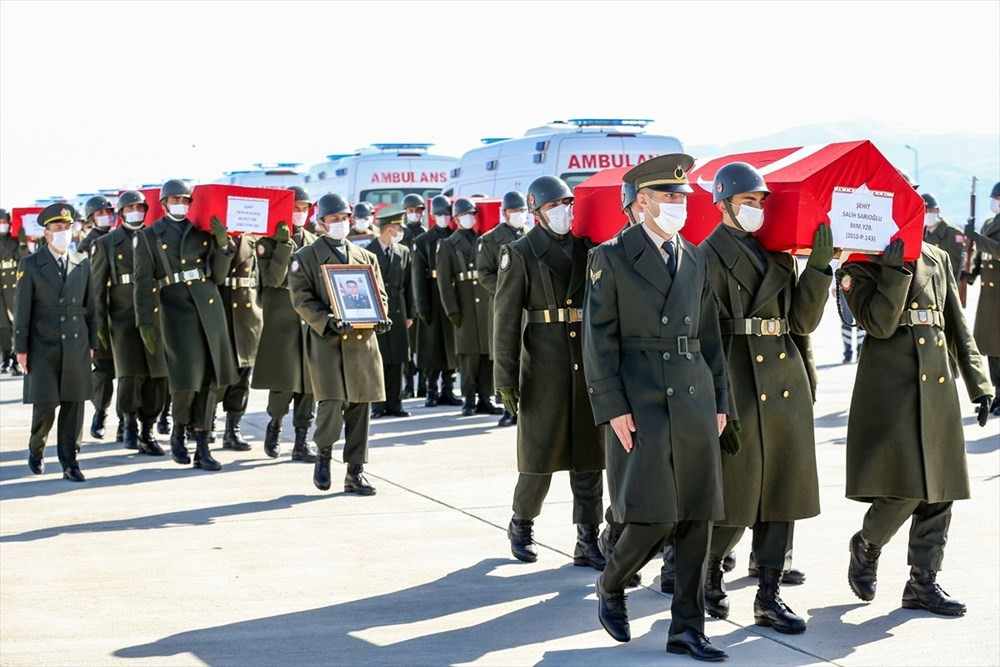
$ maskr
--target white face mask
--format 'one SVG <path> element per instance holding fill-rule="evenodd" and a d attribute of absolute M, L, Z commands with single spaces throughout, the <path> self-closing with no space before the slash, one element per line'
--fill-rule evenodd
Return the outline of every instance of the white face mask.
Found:
<path fill-rule="evenodd" d="M 7 223 L 0 223 L 0 235 L 6 235 L 9 231 L 11 226 Z"/>
<path fill-rule="evenodd" d="M 391 242 L 395 244 L 401 243 L 404 237 L 404 233 L 401 231 L 394 234 L 391 238 Z"/>
<path fill-rule="evenodd" d="M 131 211 L 124 214 L 124 221 L 126 224 L 133 225 L 137 226 L 143 222 L 145 218 L 145 212 L 139 211 Z"/>
<path fill-rule="evenodd" d="M 350 225 L 350 220 L 345 220 L 340 222 L 325 223 L 327 228 L 326 235 L 335 240 L 342 240 L 348 236 Z"/>
<path fill-rule="evenodd" d="M 306 222 L 308 216 L 308 212 L 304 211 L 302 212 L 293 212 L 292 217 L 292 223 L 294 227 L 303 227 Z"/>
<path fill-rule="evenodd" d="M 364 217 L 362 218 L 354 218 L 354 224 L 355 228 L 362 231 L 365 231 L 369 229 L 371 225 L 371 218 Z"/>
<path fill-rule="evenodd" d="M 523 211 L 514 211 L 509 214 L 507 222 L 512 227 L 519 229 L 523 227 L 527 217 L 527 213 Z"/>
<path fill-rule="evenodd" d="M 940 220 L 939 214 L 927 212 L 924 217 L 924 223 L 925 227 L 931 228 L 936 227 Z"/>
<path fill-rule="evenodd" d="M 444 228 L 448 227 L 450 223 L 451 217 L 447 215 L 436 215 L 434 217 L 436 226 Z"/>
<path fill-rule="evenodd" d="M 421 221 L 423 216 L 421 213 L 407 213 L 406 216 L 408 222 L 413 223 L 417 223 Z"/>
<path fill-rule="evenodd" d="M 177 219 L 183 219 L 187 214 L 190 207 L 186 204 L 173 204 L 168 206 L 168 210 L 171 216 Z"/>
<path fill-rule="evenodd" d="M 990 199 L 990 208 L 992 212 L 997 215 L 1000 215 L 1000 199 Z"/>
<path fill-rule="evenodd" d="M 764 215 L 763 209 L 753 207 L 741 204 L 736 215 L 736 221 L 743 230 L 749 232 L 754 232 L 760 229 L 763 223 Z"/>
<path fill-rule="evenodd" d="M 78 222 L 74 222 L 73 224 L 72 222 L 72 231 L 75 232 L 81 232 L 83 227 L 82 223 Z"/>
<path fill-rule="evenodd" d="M 465 214 L 458 216 L 458 222 L 460 226 L 464 229 L 472 229 L 475 224 L 476 220 L 475 216 L 471 214 Z"/>
<path fill-rule="evenodd" d="M 571 205 L 561 204 L 543 212 L 548 222 L 548 228 L 554 233 L 558 235 L 564 235 L 570 231 L 572 224 L 573 214 Z"/>
<path fill-rule="evenodd" d="M 112 216 L 108 215 L 94 215 L 94 223 L 96 227 L 104 229 L 110 227 L 112 220 Z"/>
<path fill-rule="evenodd" d="M 682 203 L 659 203 L 659 213 L 654 219 L 654 223 L 665 233 L 669 235 L 675 234 L 683 228 L 686 221 L 686 202 Z"/>
<path fill-rule="evenodd" d="M 72 235 L 72 229 L 68 229 L 57 232 L 52 232 L 50 243 L 53 247 L 61 253 L 64 253 L 68 248 Z"/>

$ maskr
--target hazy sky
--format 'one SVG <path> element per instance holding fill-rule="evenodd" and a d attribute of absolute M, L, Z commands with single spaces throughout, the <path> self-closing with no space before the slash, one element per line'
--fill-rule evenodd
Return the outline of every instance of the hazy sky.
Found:
<path fill-rule="evenodd" d="M 650 130 L 675 135 L 688 144 L 723 144 L 810 123 L 870 118 L 903 125 L 919 133 L 1000 133 L 1000 2 L 612 2 L 344 2 L 20 2 L 0 1 L 0 206 L 27 205 L 34 199 L 180 177 L 206 179 L 261 161 L 319 162 L 326 153 L 347 151 L 377 141 L 430 141 L 440 153 L 459 155 L 486 136 L 519 136 L 528 128 L 557 118 L 618 116 L 656 119 Z"/>

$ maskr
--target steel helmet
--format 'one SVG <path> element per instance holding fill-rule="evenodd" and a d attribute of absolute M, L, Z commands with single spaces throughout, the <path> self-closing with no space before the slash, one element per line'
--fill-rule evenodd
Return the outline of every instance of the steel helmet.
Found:
<path fill-rule="evenodd" d="M 738 194 L 753 192 L 762 192 L 766 194 L 771 194 L 763 178 L 756 168 L 744 162 L 732 162 L 721 167 L 716 173 L 713 185 L 713 203 L 728 199 Z"/>
<path fill-rule="evenodd" d="M 191 187 L 183 181 L 178 179 L 172 179 L 167 181 L 161 186 L 159 198 L 161 202 L 171 196 L 183 196 L 193 200 L 193 192 Z"/>
<path fill-rule="evenodd" d="M 524 196 L 521 192 L 515 190 L 506 193 L 503 197 L 501 207 L 503 210 L 512 209 L 518 209 L 527 208 L 527 205 Z"/>
<path fill-rule="evenodd" d="M 634 184 L 629 182 L 623 182 L 621 188 L 621 209 L 623 212 L 627 210 L 630 205 L 636 200 L 636 190 Z"/>
<path fill-rule="evenodd" d="M 996 198 L 1000 197 L 1000 182 L 997 182 L 993 187 L 991 191 L 990 198 Z"/>
<path fill-rule="evenodd" d="M 438 216 L 443 215 L 451 215 L 451 203 L 448 197 L 441 195 L 436 195 L 431 201 L 432 215 Z"/>
<path fill-rule="evenodd" d="M 424 208 L 426 207 L 424 199 L 419 194 L 411 193 L 404 196 L 401 205 L 403 209 L 412 207 L 419 208 Z"/>
<path fill-rule="evenodd" d="M 535 179 L 528 187 L 527 198 L 528 207 L 533 212 L 538 210 L 544 205 L 551 202 L 567 198 L 573 198 L 573 192 L 563 180 L 555 176 L 546 175 Z"/>
<path fill-rule="evenodd" d="M 360 202 L 354 206 L 352 215 L 355 217 L 372 217 L 374 214 L 374 206 L 369 202 Z"/>
<path fill-rule="evenodd" d="M 311 204 L 312 200 L 310 195 L 307 190 L 302 187 L 298 186 L 292 186 L 287 189 L 294 193 L 294 202 L 306 202 Z"/>
<path fill-rule="evenodd" d="M 919 184 L 905 171 L 897 168 L 898 173 L 902 176 L 907 183 L 915 190 L 919 188 Z"/>
<path fill-rule="evenodd" d="M 462 214 L 471 213 L 476 213 L 476 208 L 473 202 L 467 198 L 459 198 L 454 202 L 453 209 L 453 216 L 456 217 Z"/>
<path fill-rule="evenodd" d="M 118 199 L 118 212 L 120 213 L 127 206 L 137 204 L 143 204 L 148 209 L 145 196 L 142 192 L 134 190 L 130 190 L 122 193 Z"/>
<path fill-rule="evenodd" d="M 0 219 L 4 219 L 8 221 L 10 220 L 9 212 L 5 209 L 0 208 Z"/>
<path fill-rule="evenodd" d="M 347 202 L 340 194 L 330 193 L 322 196 L 318 201 L 316 216 L 317 220 L 321 220 L 328 215 L 343 213 L 350 213 L 351 209 Z"/>
<path fill-rule="evenodd" d="M 97 211 L 109 209 L 114 211 L 114 207 L 109 199 L 102 195 L 95 195 L 87 200 L 84 207 L 86 220 L 90 220 Z"/>
<path fill-rule="evenodd" d="M 930 209 L 939 208 L 939 204 L 937 200 L 933 194 L 929 193 L 925 193 L 921 195 L 921 196 L 925 203 L 925 208 Z"/>

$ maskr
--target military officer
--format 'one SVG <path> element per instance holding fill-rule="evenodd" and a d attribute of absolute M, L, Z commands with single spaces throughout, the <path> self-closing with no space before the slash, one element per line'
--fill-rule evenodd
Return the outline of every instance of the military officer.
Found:
<path fill-rule="evenodd" d="M 404 234 L 402 244 L 412 251 L 416 238 L 425 232 L 427 228 L 424 222 L 426 207 L 423 197 L 415 193 L 405 195 L 402 202 L 403 213 L 405 217 L 403 230 Z M 417 349 L 417 330 L 412 327 L 408 330 L 411 358 L 407 362 L 404 369 L 404 397 L 409 398 L 416 396 L 421 397 L 427 397 L 427 378 L 420 370 L 414 359 Z M 414 376 L 416 376 L 416 392 L 414 385 Z"/>
<path fill-rule="evenodd" d="M 153 353 L 146 350 L 136 325 L 134 302 L 133 252 L 136 232 L 143 227 L 148 208 L 144 195 L 138 191 L 125 191 L 118 198 L 119 227 L 96 239 L 90 247 L 98 342 L 100 347 L 111 351 L 114 359 L 115 377 L 118 381 L 117 410 L 123 416 L 124 428 L 122 441 L 126 449 L 137 449 L 140 453 L 155 456 L 163 456 L 164 452 L 155 439 L 153 428 L 167 395 L 167 371 L 161 336 L 158 336 Z M 159 305 L 154 294 L 154 308 Z"/>
<path fill-rule="evenodd" d="M 624 590 L 632 575 L 656 554 L 665 537 L 675 536 L 677 578 L 666 650 L 706 660 L 724 660 L 727 654 L 712 646 L 704 634 L 704 564 L 708 550 L 712 521 L 723 518 L 720 439 L 729 409 L 728 382 L 716 303 L 708 275 L 709 266 L 703 252 L 678 235 L 686 219 L 687 172 L 694 162 L 690 155 L 670 154 L 648 160 L 626 173 L 623 179 L 634 184 L 646 222 L 629 227 L 590 252 L 583 330 L 584 368 L 596 424 L 610 424 L 616 437 L 606 445 L 605 452 L 614 520 L 626 525 L 596 586 L 600 622 L 616 641 L 629 641 L 630 635 Z"/>
<path fill-rule="evenodd" d="M 808 262 L 800 277 L 794 256 L 765 249 L 754 235 L 765 223 L 764 201 L 770 192 L 760 172 L 745 162 L 732 162 L 718 169 L 713 186 L 713 201 L 722 215 L 722 222 L 700 245 L 708 261 L 710 282 L 719 298 L 721 327 L 732 385 L 730 396 L 731 418 L 721 440 L 726 456 L 722 460 L 726 517 L 714 524 L 705 583 L 707 612 L 717 618 L 728 618 L 730 603 L 723 583 L 722 558 L 733 549 L 747 527 L 753 527 L 753 552 L 758 572 L 758 589 L 754 604 L 755 622 L 787 634 L 804 633 L 807 624 L 778 597 L 782 573 L 790 568 L 794 521 L 819 514 L 819 495 L 813 421 L 813 401 L 807 365 L 792 334 L 809 335 L 821 321 L 833 275 L 829 265 L 834 253 L 830 225 L 819 225 Z"/>
<path fill-rule="evenodd" d="M 990 412 L 1000 417 L 1000 328 L 997 324 L 1000 320 L 1000 181 L 993 186 L 991 193 L 990 206 L 993 217 L 986 221 L 981 231 L 977 233 L 973 220 L 969 220 L 964 233 L 974 240 L 977 250 L 973 271 L 964 278 L 971 284 L 978 275 L 982 278 L 980 294 L 974 329 L 975 340 L 981 353 L 987 357 L 990 377 L 995 390 Z"/>
<path fill-rule="evenodd" d="M 305 346 L 312 392 L 318 404 L 314 437 L 318 450 L 313 479 L 314 485 L 324 491 L 331 487 L 330 468 L 333 444 L 340 436 L 342 428 L 346 427 L 344 455 L 347 471 L 344 482 L 344 491 L 373 496 L 375 489 L 363 475 L 363 465 L 367 462 L 370 403 L 386 400 L 383 373 L 376 335 L 389 331 L 390 321 L 379 321 L 374 328 L 355 329 L 349 322 L 336 316 L 332 308 L 322 266 L 332 264 L 372 266 L 383 310 L 388 309 L 387 298 L 374 255 L 346 240 L 350 224 L 350 207 L 339 194 L 326 194 L 317 203 L 317 241 L 296 251 L 290 268 L 289 285 L 293 307 L 310 328 Z"/>
<path fill-rule="evenodd" d="M 455 406 L 462 405 L 463 401 L 454 395 L 455 370 L 458 364 L 455 348 L 455 339 L 453 327 L 443 308 L 437 282 L 437 265 L 439 245 L 453 233 L 450 199 L 441 194 L 432 198 L 431 207 L 435 222 L 431 229 L 415 238 L 412 245 L 411 278 L 415 307 L 419 318 L 416 324 L 416 364 L 426 381 L 426 408 L 440 405 Z"/>
<path fill-rule="evenodd" d="M 381 236 L 367 248 L 375 255 L 388 299 L 388 317 L 394 324 L 389 331 L 377 336 L 378 344 L 383 364 L 383 374 L 387 401 L 373 405 L 372 417 L 407 417 L 411 414 L 403 409 L 402 398 L 404 365 L 411 359 L 408 330 L 412 327 L 415 315 L 411 285 L 411 251 L 402 244 L 403 230 L 401 217 L 390 209 L 382 211 L 377 217 Z"/>
<path fill-rule="evenodd" d="M 964 615 L 966 606 L 943 591 L 935 580 L 943 560 L 953 501 L 970 497 L 965 442 L 954 362 L 963 377 L 969 397 L 979 404 L 979 424 L 985 427 L 990 403 L 990 388 L 976 344 L 966 324 L 948 254 L 925 243 L 917 260 L 904 263 L 902 240 L 895 240 L 875 262 L 847 262 L 838 272 L 839 283 L 857 320 L 868 331 L 859 363 L 848 420 L 846 496 L 870 504 L 860 531 L 850 539 L 849 585 L 858 598 L 869 602 L 876 594 L 879 552 L 905 522 L 912 518 L 908 554 L 910 577 L 903 590 L 902 606 L 945 615 Z"/>
<path fill-rule="evenodd" d="M 172 405 L 173 428 L 170 440 L 172 459 L 180 465 L 192 464 L 186 445 L 186 427 L 191 426 L 196 444 L 194 467 L 213 471 L 222 468 L 209 451 L 208 432 L 212 427 L 217 391 L 239 380 L 229 336 L 218 335 L 226 329 L 226 314 L 218 288 L 227 278 L 236 249 L 220 221 L 212 218 L 210 233 L 196 227 L 186 216 L 193 197 L 191 188 L 183 180 L 167 180 L 160 189 L 160 197 L 165 213 L 163 217 L 136 233 L 133 270 L 136 320 L 147 353 L 154 354 L 161 334 L 168 368 L 168 379 Z"/>
<path fill-rule="evenodd" d="M 533 520 L 539 515 L 554 472 L 568 469 L 573 497 L 573 520 L 578 531 L 573 564 L 603 570 L 606 562 L 597 545 L 598 529 L 601 522 L 604 466 L 603 429 L 595 424 L 582 367 L 581 331 L 588 246 L 584 240 L 571 235 L 572 192 L 563 180 L 549 175 L 535 179 L 529 186 L 526 203 L 538 221 L 535 227 L 526 235 L 500 247 L 498 280 L 495 301 L 494 361 L 497 384 L 507 412 L 519 415 L 517 438 L 518 481 L 513 494 L 513 514 L 507 530 L 513 556 L 521 561 L 534 562 L 539 554 L 533 538 Z M 519 204 L 525 200 L 518 195 L 503 204 Z"/>
<path fill-rule="evenodd" d="M 476 262 L 476 266 L 480 282 L 490 295 L 488 315 L 488 340 L 490 344 L 491 360 L 493 357 L 494 307 L 497 288 L 499 255 L 501 248 L 525 235 L 523 229 L 528 215 L 527 206 L 523 194 L 517 191 L 512 191 L 505 194 L 501 203 L 501 224 L 480 237 Z M 502 427 L 511 426 L 517 423 L 517 417 L 505 408 L 498 425 Z"/>
<path fill-rule="evenodd" d="M 293 425 L 295 437 L 290 460 L 314 463 L 316 459 L 315 449 L 307 440 L 314 414 L 314 396 L 308 391 L 307 368 L 304 346 L 307 329 L 292 305 L 289 288 L 288 275 L 293 252 L 314 242 L 317 237 L 305 228 L 312 202 L 309 193 L 301 186 L 290 187 L 295 197 L 291 234 L 286 224 L 279 224 L 274 237 L 262 237 L 257 244 L 258 265 L 262 294 L 263 324 L 258 348 L 267 352 L 256 356 L 251 383 L 252 388 L 269 390 L 267 412 L 270 419 L 265 431 L 264 450 L 271 459 L 279 456 L 282 421 L 293 403 Z"/>
<path fill-rule="evenodd" d="M 362 248 L 369 249 L 369 247 L 378 237 L 377 233 L 373 230 L 373 224 L 374 208 L 370 202 L 360 202 L 353 207 L 352 225 L 348 240 Z"/>
<path fill-rule="evenodd" d="M 461 384 L 464 401 L 462 415 L 485 414 L 500 415 L 504 411 L 493 403 L 493 369 L 489 359 L 488 325 L 489 293 L 479 282 L 475 263 L 476 259 L 477 235 L 475 228 L 477 221 L 476 207 L 468 198 L 458 198 L 453 205 L 453 215 L 458 221 L 459 229 L 440 244 L 437 267 L 437 282 L 444 311 L 455 328 L 456 349 L 460 360 Z"/>
<path fill-rule="evenodd" d="M 925 193 L 921 195 L 925 203 L 924 228 L 924 242 L 940 248 L 946 252 L 949 256 L 956 280 L 958 280 L 964 265 L 966 239 L 961 229 L 948 223 L 940 214 L 940 208 L 937 200 L 933 194 Z"/>
<path fill-rule="evenodd" d="M 22 229 L 19 238 L 11 234 L 11 217 L 5 209 L 0 209 L 0 356 L 2 360 L 0 374 L 9 372 L 13 376 L 21 375 L 21 370 L 15 358 L 13 344 L 13 327 L 14 299 L 17 282 L 17 269 L 19 261 L 29 254 L 26 236 Z"/>
<path fill-rule="evenodd" d="M 14 344 L 18 362 L 24 372 L 23 401 L 33 406 L 28 462 L 29 469 L 36 475 L 44 472 L 44 448 L 58 409 L 57 450 L 64 478 L 77 483 L 85 480 L 76 458 L 81 439 L 85 401 L 91 397 L 90 358 L 98 342 L 89 261 L 86 256 L 69 250 L 74 212 L 70 204 L 58 203 L 47 206 L 38 215 L 38 223 L 44 227 L 45 247 L 21 260 L 18 270 L 14 322 Z"/>

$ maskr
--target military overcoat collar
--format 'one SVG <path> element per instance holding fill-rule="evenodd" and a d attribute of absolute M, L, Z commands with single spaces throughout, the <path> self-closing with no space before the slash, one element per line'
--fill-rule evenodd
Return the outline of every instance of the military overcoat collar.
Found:
<path fill-rule="evenodd" d="M 751 260 L 741 246 L 741 242 L 720 223 L 707 239 L 708 243 L 719 256 L 724 264 L 734 277 L 754 297 L 745 316 L 752 317 L 762 308 L 773 300 L 789 283 L 790 267 L 774 260 L 770 253 L 765 250 L 766 269 L 762 277 L 753 265 Z"/>
<path fill-rule="evenodd" d="M 937 270 L 938 261 L 924 246 L 919 257 L 915 263 L 914 274 L 911 284 L 911 295 L 915 296 L 923 292 L 926 288 L 928 283 Z"/>
<path fill-rule="evenodd" d="M 332 243 L 324 237 L 319 239 L 309 247 L 314 248 L 316 259 L 319 264 L 338 264 L 342 263 L 340 259 L 334 251 Z M 350 241 L 344 240 L 342 247 L 347 257 L 347 264 L 365 264 L 364 255 L 367 251 L 364 250 Z"/>
<path fill-rule="evenodd" d="M 572 260 L 561 249 L 557 248 L 556 244 L 550 235 L 543 227 L 539 225 L 528 232 L 527 237 L 529 246 L 541 266 L 568 284 L 571 282 Z"/>

